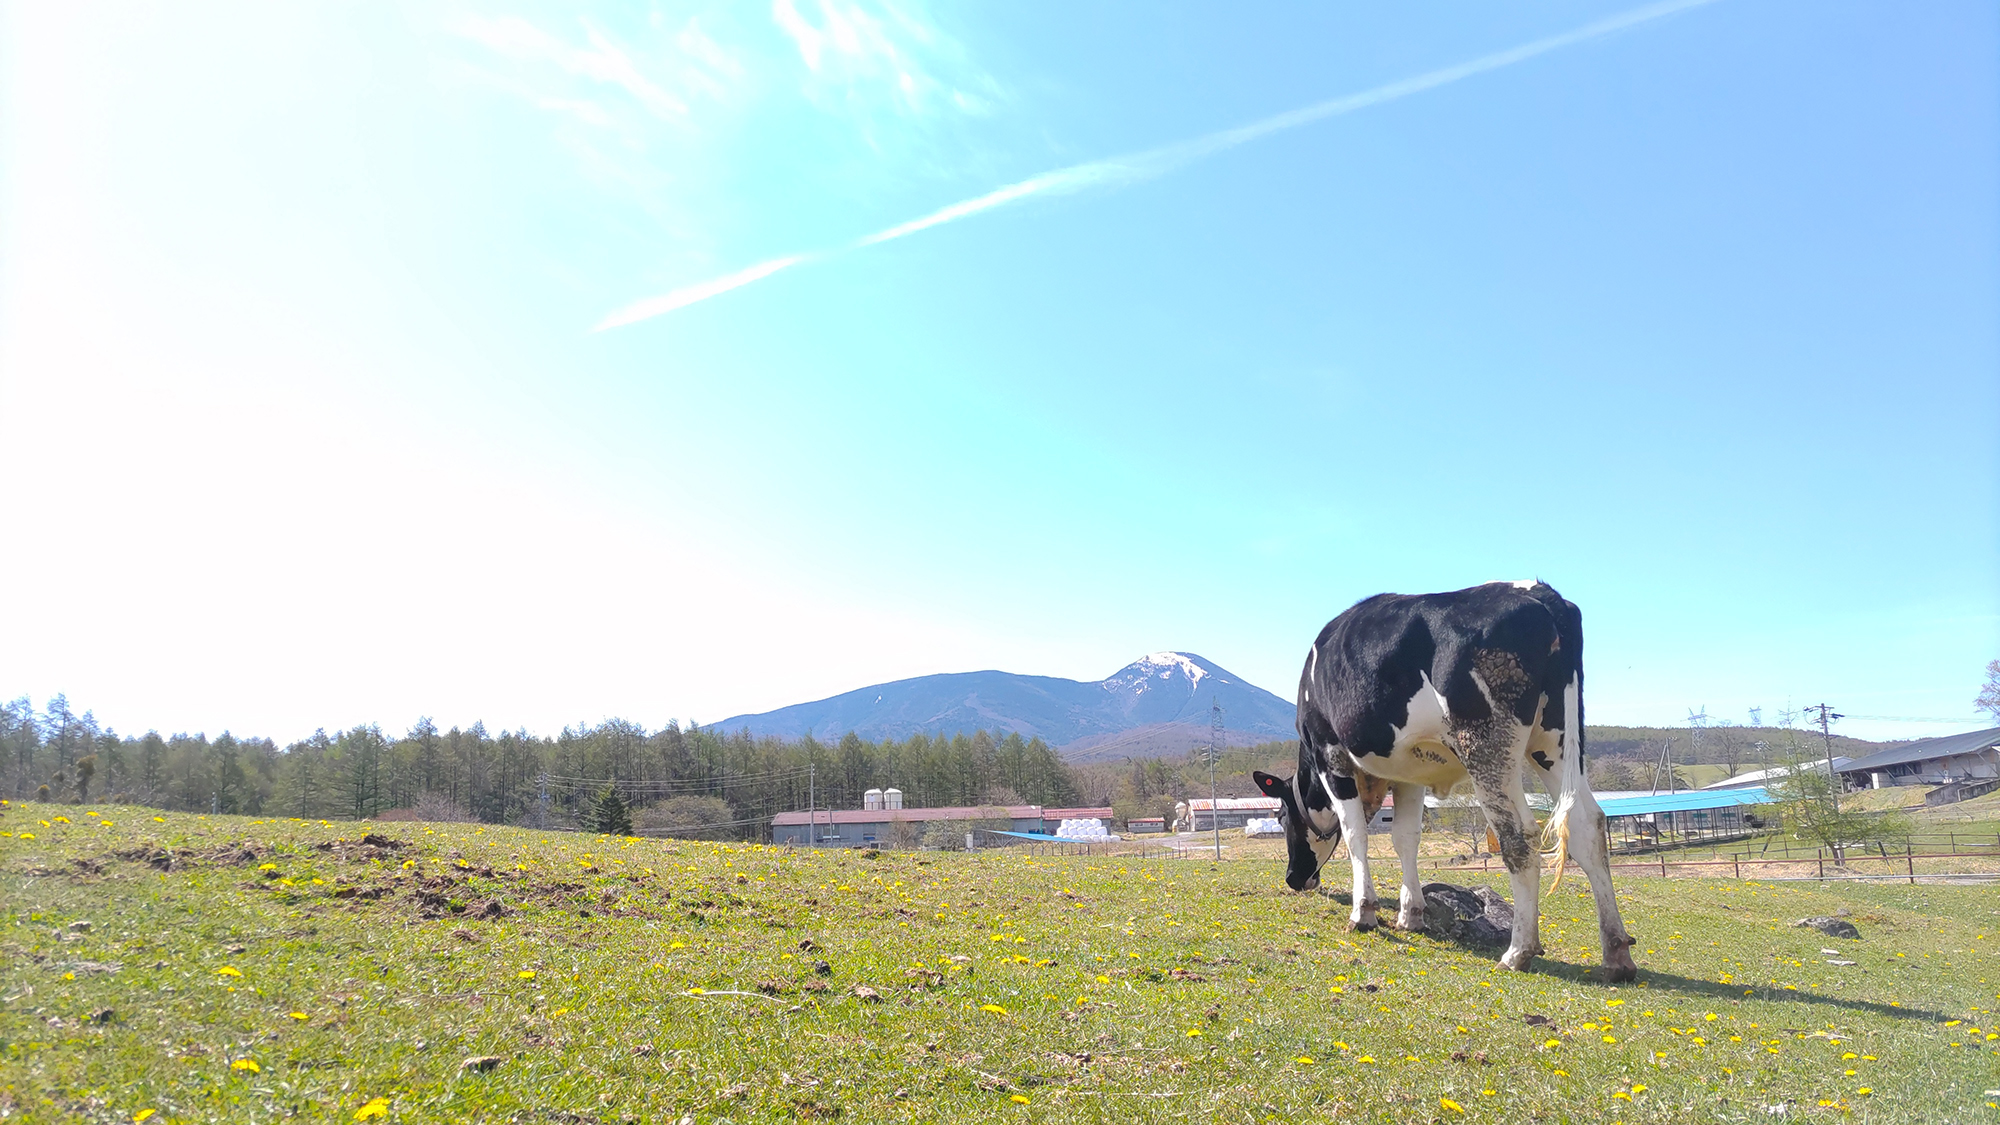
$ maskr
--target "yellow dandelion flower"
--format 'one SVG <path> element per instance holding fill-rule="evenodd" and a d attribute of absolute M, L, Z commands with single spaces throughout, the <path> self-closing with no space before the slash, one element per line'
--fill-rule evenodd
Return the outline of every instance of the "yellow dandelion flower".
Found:
<path fill-rule="evenodd" d="M 165 823 L 165 818 L 157 816 L 154 816 L 152 819 L 157 822 Z M 145 1111 L 150 1114 L 152 1111 Z"/>
<path fill-rule="evenodd" d="M 1565 1070 L 1561 1069 L 1555 1069 L 1552 1073 L 1557 1076 L 1564 1077 L 1568 1077 L 1569 1073 Z"/>
<path fill-rule="evenodd" d="M 303 1021 L 309 1018 L 308 1013 L 301 1011 L 293 1011 L 288 1013 L 289 1017 L 295 1020 Z"/>
<path fill-rule="evenodd" d="M 35 834 L 30 832 L 21 832 L 18 837 L 19 839 L 32 840 L 36 839 Z"/>
<path fill-rule="evenodd" d="M 1100 984 L 1108 985 L 1111 982 L 1109 977 L 1102 974 L 1100 974 L 1095 977 L 1095 981 Z"/>
<path fill-rule="evenodd" d="M 1636 1094 L 1643 1093 L 1647 1088 L 1647 1086 L 1643 1084 L 1636 1084 L 1631 1089 L 1631 1093 Z"/>
<path fill-rule="evenodd" d="M 1306 1066 L 1316 1065 L 1316 1061 L 1311 1057 L 1302 1055 L 1295 1058 L 1295 1062 Z"/>
<path fill-rule="evenodd" d="M 1030 1105 L 1030 1099 L 1023 1095 L 1015 1094 L 1010 1096 L 1010 1101 L 1017 1104 L 1026 1105 Z"/>
<path fill-rule="evenodd" d="M 143 1122 L 155 1115 L 156 1110 L 152 1108 L 147 1108 L 141 1110 L 133 1116 L 133 1123 Z"/>
<path fill-rule="evenodd" d="M 1202 1037 L 1202 1032 L 1198 1029 L 1189 1029 L 1186 1033 L 1187 1037 L 1191 1038 Z"/>
<path fill-rule="evenodd" d="M 1872 1093 L 1872 1088 L 1863 1086 L 1865 1087 L 1859 1087 L 1856 1092 L 1859 1095 L 1868 1095 Z"/>
<path fill-rule="evenodd" d="M 1602 1042 L 1615 1045 L 1618 1041 L 1616 1037 L 1609 1034 L 1602 1036 Z"/>
<path fill-rule="evenodd" d="M 1440 1097 L 1440 1107 L 1460 1114 L 1464 1113 L 1463 1107 L 1453 1100 L 1447 1097 Z"/>
<path fill-rule="evenodd" d="M 246 1071 L 252 1073 L 260 1073 L 261 1067 L 252 1059 L 245 1058 L 232 1061 L 230 1065 L 232 1070 Z"/>
<path fill-rule="evenodd" d="M 1372 1064 L 1376 1061 L 1372 1056 L 1364 1055 L 1359 1057 L 1356 1061 L 1363 1064 Z"/>
<path fill-rule="evenodd" d="M 354 1117 L 357 1121 L 383 1117 L 387 1113 L 390 1103 L 387 1097 L 379 1096 L 371 1099 L 357 1110 Z"/>
<path fill-rule="evenodd" d="M 240 978 L 243 974 L 237 969 L 232 966 L 226 965 L 217 970 L 217 974 L 236 978 Z"/>
<path fill-rule="evenodd" d="M 1002 1015 L 1008 1014 L 1008 1010 L 1001 1006 L 993 1004 L 983 1004 L 979 1010 Z"/>
<path fill-rule="evenodd" d="M 533 980 L 536 975 L 534 970 L 528 969 L 517 972 L 517 978 L 523 980 Z"/>

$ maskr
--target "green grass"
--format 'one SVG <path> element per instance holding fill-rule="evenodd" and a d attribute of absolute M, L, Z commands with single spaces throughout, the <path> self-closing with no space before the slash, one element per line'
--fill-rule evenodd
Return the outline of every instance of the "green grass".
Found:
<path fill-rule="evenodd" d="M 259 1121 L 291 1116 L 348 1121 L 378 1105 L 383 1121 L 1072 1121 L 1773 1121 L 1765 1107 L 1789 1102 L 1788 1121 L 2000 1121 L 1993 1008 L 2000 1007 L 2000 891 L 1981 886 L 1815 886 L 1633 877 L 1619 888 L 1643 977 L 1617 989 L 1591 980 L 1597 934 L 1578 879 L 1544 902 L 1546 957 L 1528 974 L 1495 972 L 1491 953 L 1417 935 L 1344 933 L 1345 907 L 1331 897 L 1281 893 L 1275 861 L 1200 862 L 982 854 L 828 852 L 590 837 L 468 825 L 305 823 L 101 808 L 111 827 L 75 808 L 16 804 L 1 810 L 0 1117 L 40 1121 Z M 1847 907 L 1865 939 L 1841 942 L 1789 923 Z M 368 830 L 409 843 L 398 849 L 356 844 Z"/>

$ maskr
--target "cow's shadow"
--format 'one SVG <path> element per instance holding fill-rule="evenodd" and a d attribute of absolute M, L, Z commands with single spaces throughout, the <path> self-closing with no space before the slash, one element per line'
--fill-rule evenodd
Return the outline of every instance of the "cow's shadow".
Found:
<path fill-rule="evenodd" d="M 1647 967 L 1642 960 L 1638 980 L 1617 987 L 1644 986 L 1648 994 L 1672 994 L 1701 998 L 1717 1005 L 1750 997 L 1758 1000 L 1834 1008 L 1883 1017 L 1935 1023 L 1951 1017 L 1936 1010 L 1841 997 L 1803 989 L 1795 990 L 1778 987 L 1746 988 L 1742 985 L 1703 980 Z M 1529 974 L 1608 989 L 1612 987 L 1604 979 L 1601 965 L 1575 963 L 1540 955 L 1529 965 Z M 1505 943 L 1495 944 L 1421 931 L 1424 944 L 1497 962 Z M 1362 937 L 1395 945 L 1413 945 L 1416 935 L 1393 927 L 1394 909 L 1379 913 L 1388 922 Z M 1342 890 L 1322 896 L 1350 908 L 1352 895 Z"/>

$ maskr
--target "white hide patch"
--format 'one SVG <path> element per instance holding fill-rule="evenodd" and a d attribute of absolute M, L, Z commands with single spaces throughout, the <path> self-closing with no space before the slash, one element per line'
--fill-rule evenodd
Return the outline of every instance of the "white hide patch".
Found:
<path fill-rule="evenodd" d="M 1394 734 L 1392 750 L 1387 759 L 1369 755 L 1361 763 L 1370 774 L 1386 779 L 1430 786 L 1442 792 L 1467 775 L 1462 762 L 1450 747 L 1449 704 L 1424 673 L 1418 691 L 1406 702 L 1407 716 L 1404 726 L 1391 728 Z"/>
<path fill-rule="evenodd" d="M 1421 685 L 1406 703 L 1407 718 L 1404 727 L 1392 727 L 1398 745 L 1411 741 L 1443 741 L 1448 728 L 1449 714 L 1447 701 L 1435 687 L 1426 672 L 1420 672 Z"/>
<path fill-rule="evenodd" d="M 1529 580 L 1514 580 L 1508 583 L 1520 590 L 1526 591 L 1531 590 L 1539 584 L 1539 581 Z"/>

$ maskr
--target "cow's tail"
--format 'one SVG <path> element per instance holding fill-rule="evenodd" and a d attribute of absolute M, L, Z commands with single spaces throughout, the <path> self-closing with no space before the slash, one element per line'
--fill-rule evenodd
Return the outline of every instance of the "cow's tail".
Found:
<path fill-rule="evenodd" d="M 1577 667 L 1563 693 L 1565 723 L 1560 789 L 1553 809 L 1544 829 L 1542 843 L 1545 849 L 1553 846 L 1555 851 L 1556 875 L 1550 893 L 1559 888 L 1565 870 L 1570 833 L 1570 817 L 1579 793 L 1585 784 L 1583 755 L 1584 739 L 1580 694 L 1581 670 Z"/>

